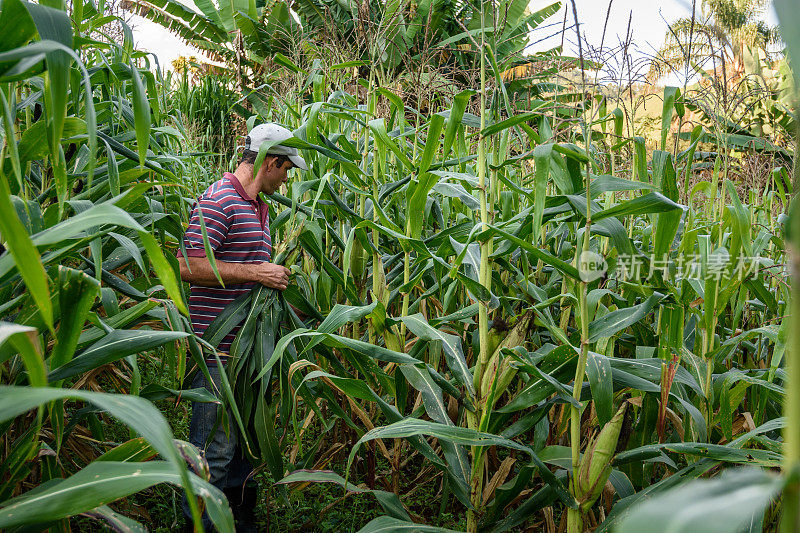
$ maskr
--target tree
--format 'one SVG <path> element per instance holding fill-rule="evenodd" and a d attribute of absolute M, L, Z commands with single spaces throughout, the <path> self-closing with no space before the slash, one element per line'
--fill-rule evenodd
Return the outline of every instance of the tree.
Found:
<path fill-rule="evenodd" d="M 234 71 L 240 87 L 248 86 L 252 75 L 273 55 L 286 49 L 288 39 L 300 31 L 300 25 L 295 22 L 290 13 L 286 1 L 269 0 L 259 7 L 247 1 L 235 0 L 217 5 L 210 0 L 199 0 L 195 3 L 201 12 L 196 11 L 176 0 L 139 0 L 127 2 L 124 7 L 162 26 L 188 43 L 199 49 L 210 59 L 228 64 Z"/>
<path fill-rule="evenodd" d="M 476 48 L 468 46 L 481 33 L 482 23 L 495 41 L 498 66 L 508 68 L 521 61 L 528 34 L 544 20 L 559 10 L 558 2 L 531 14 L 528 10 L 528 0 L 499 0 L 495 2 L 476 0 L 293 0 L 289 1 L 267 0 L 263 3 L 233 0 L 229 3 L 216 3 L 212 0 L 195 1 L 200 13 L 176 0 L 141 0 L 127 3 L 127 7 L 142 16 L 159 24 L 201 50 L 212 59 L 235 66 L 241 78 L 247 78 L 249 70 L 256 70 L 277 53 L 290 55 L 291 42 L 327 43 L 345 52 L 346 60 L 360 59 L 389 73 L 408 69 L 410 65 L 423 65 L 455 70 L 473 68 L 479 56 Z M 298 16 L 299 24 L 294 20 L 293 13 Z"/>
<path fill-rule="evenodd" d="M 666 35 L 664 44 L 658 52 L 652 63 L 650 74 L 652 80 L 688 67 L 693 70 L 708 70 L 710 65 L 713 72 L 730 81 L 738 80 L 745 72 L 745 57 L 747 48 L 762 49 L 778 41 L 778 29 L 769 26 L 759 18 L 770 4 L 770 0 L 702 0 L 700 16 L 679 19 L 672 23 Z"/>

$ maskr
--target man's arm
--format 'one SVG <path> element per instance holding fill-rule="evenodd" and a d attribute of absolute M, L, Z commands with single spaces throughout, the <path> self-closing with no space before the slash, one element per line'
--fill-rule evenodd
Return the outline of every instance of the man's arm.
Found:
<path fill-rule="evenodd" d="M 216 265 L 221 278 L 227 284 L 256 282 L 268 287 L 274 288 L 282 291 L 286 289 L 288 285 L 289 270 L 283 266 L 268 262 L 256 263 L 235 263 L 216 261 Z M 219 282 L 214 273 L 210 263 L 206 257 L 188 257 L 188 264 L 182 255 L 178 257 L 181 279 L 195 285 L 214 287 L 220 287 Z"/>

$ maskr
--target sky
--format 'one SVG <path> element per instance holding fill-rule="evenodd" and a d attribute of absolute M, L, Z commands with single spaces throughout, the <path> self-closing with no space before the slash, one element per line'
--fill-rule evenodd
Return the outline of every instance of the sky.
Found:
<path fill-rule="evenodd" d="M 632 70 L 644 75 L 647 69 L 645 60 L 651 58 L 664 42 L 670 23 L 681 18 L 691 18 L 692 0 L 612 0 L 609 12 L 609 1 L 588 0 L 576 0 L 576 8 L 585 56 L 591 56 L 591 50 L 587 53 L 586 46 L 598 48 L 603 44 L 604 48 L 622 46 L 630 25 L 631 44 L 628 48 L 633 64 Z M 569 30 L 564 33 L 564 54 L 578 56 L 577 39 L 571 1 L 562 1 L 564 5 L 559 12 L 547 21 L 552 27 L 537 29 L 532 36 L 532 51 L 545 50 L 561 44 L 565 11 L 569 10 L 566 17 Z M 620 72 L 622 54 L 617 54 L 607 63 L 610 71 Z M 761 18 L 771 26 L 777 25 L 777 19 L 771 5 Z M 682 85 L 684 76 L 670 75 L 660 81 L 666 85 Z M 540 9 L 550 4 L 552 0 L 532 0 L 530 6 L 532 10 Z M 696 0 L 696 16 L 701 18 L 701 0 Z M 608 25 L 604 25 L 608 15 Z"/>
<path fill-rule="evenodd" d="M 156 55 L 160 68 L 171 69 L 171 62 L 181 56 L 192 56 L 203 57 L 199 51 L 186 45 L 178 38 L 159 25 L 136 15 L 131 15 L 131 23 L 135 43 L 138 50 L 152 53 Z M 186 0 L 181 3 L 190 4 Z"/>
<path fill-rule="evenodd" d="M 691 0 L 612 0 L 610 14 L 603 42 L 603 31 L 609 4 L 605 1 L 593 0 L 575 0 L 581 34 L 589 47 L 599 48 L 602 41 L 606 47 L 618 45 L 625 37 L 630 16 L 632 16 L 631 29 L 633 46 L 628 50 L 634 58 L 642 58 L 653 54 L 663 42 L 669 23 L 681 17 L 689 17 L 692 10 Z M 163 67 L 170 68 L 172 60 L 182 55 L 192 55 L 203 57 L 201 53 L 186 45 L 161 27 L 137 16 L 133 16 L 133 33 L 139 49 L 154 53 Z M 561 31 L 565 11 L 568 7 L 567 26 L 574 24 L 570 0 L 564 0 L 561 10 L 530 35 L 533 43 L 529 48 L 531 52 L 545 50 L 561 44 Z M 564 47 L 565 53 L 577 55 L 577 42 L 574 26 L 565 34 Z M 553 0 L 531 0 L 530 9 L 535 11 L 551 4 Z M 778 23 L 771 7 L 763 18 L 770 26 Z M 186 4 L 193 7 L 191 0 L 180 0 Z M 697 0 L 697 10 L 699 14 L 701 1 Z"/>

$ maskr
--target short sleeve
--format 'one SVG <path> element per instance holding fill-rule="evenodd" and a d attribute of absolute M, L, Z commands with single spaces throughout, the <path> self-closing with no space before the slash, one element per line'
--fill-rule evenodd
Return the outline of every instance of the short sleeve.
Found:
<path fill-rule="evenodd" d="M 215 200 L 205 197 L 201 197 L 195 206 L 193 210 L 189 225 L 184 236 L 184 244 L 188 257 L 205 257 L 205 252 L 199 214 L 202 209 L 203 219 L 211 249 L 216 252 L 224 242 L 230 226 L 230 218 L 222 206 Z"/>

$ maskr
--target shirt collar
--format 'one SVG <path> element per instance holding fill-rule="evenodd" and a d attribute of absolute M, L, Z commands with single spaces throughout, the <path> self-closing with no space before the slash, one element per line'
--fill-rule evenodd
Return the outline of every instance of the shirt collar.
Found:
<path fill-rule="evenodd" d="M 230 181 L 237 193 L 245 200 L 252 203 L 256 203 L 259 201 L 258 198 L 254 199 L 247 193 L 242 185 L 236 176 L 232 173 L 226 172 L 223 176 Z"/>

